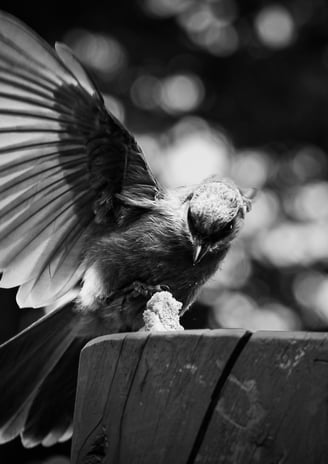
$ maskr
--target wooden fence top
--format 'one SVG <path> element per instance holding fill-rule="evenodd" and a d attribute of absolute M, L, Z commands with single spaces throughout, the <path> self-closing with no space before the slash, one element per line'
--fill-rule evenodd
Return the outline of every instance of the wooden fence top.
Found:
<path fill-rule="evenodd" d="M 328 464 L 328 334 L 301 332 L 258 332 L 254 334 L 240 330 L 204 330 L 198 331 L 117 334 L 97 338 L 86 345 L 81 354 L 72 451 L 72 464 L 215 464 L 263 464 Z"/>

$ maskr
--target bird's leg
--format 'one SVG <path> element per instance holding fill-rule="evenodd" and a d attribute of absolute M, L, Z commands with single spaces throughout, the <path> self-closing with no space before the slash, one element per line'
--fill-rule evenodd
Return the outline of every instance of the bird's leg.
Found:
<path fill-rule="evenodd" d="M 146 308 L 147 303 L 156 292 L 168 291 L 168 286 L 162 285 L 149 285 L 136 281 L 127 286 L 114 291 L 105 297 L 101 296 L 96 298 L 94 302 L 94 307 L 97 311 L 87 311 L 85 317 L 90 321 L 89 326 L 94 326 L 93 332 L 101 335 L 106 333 L 110 333 L 126 331 L 135 331 L 140 329 L 143 324 L 143 320 L 142 316 L 143 312 Z"/>
<path fill-rule="evenodd" d="M 134 281 L 133 283 L 127 286 L 115 291 L 111 293 L 104 299 L 102 301 L 107 305 L 113 301 L 118 298 L 123 298 L 127 297 L 132 298 L 144 297 L 148 300 L 157 292 L 166 291 L 170 291 L 168 285 L 148 285 L 143 283 L 139 281 Z"/>
<path fill-rule="evenodd" d="M 145 296 L 143 297 L 151 298 L 154 293 L 164 291 L 169 291 L 169 287 L 166 285 L 151 285 L 145 284 L 139 281 L 135 281 L 130 285 L 129 286 L 124 288 L 123 291 L 125 293 L 131 294 L 132 297 Z"/>

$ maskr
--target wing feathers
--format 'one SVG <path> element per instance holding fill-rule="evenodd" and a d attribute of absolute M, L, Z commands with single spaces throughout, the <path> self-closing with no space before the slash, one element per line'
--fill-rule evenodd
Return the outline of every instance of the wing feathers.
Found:
<path fill-rule="evenodd" d="M 66 67 L 56 56 L 52 48 L 25 25 L 23 25 L 15 18 L 2 12 L 1 15 L 1 21 L 0 36 L 4 46 L 6 43 L 11 51 L 10 58 L 16 50 L 19 57 L 18 62 L 19 64 L 25 59 L 28 67 L 38 68 L 41 75 L 45 73 L 52 79 L 55 75 L 60 81 L 64 81 L 68 83 L 77 83 L 76 79 Z"/>
<path fill-rule="evenodd" d="M 30 243 L 24 243 L 20 250 L 17 247 L 15 250 L 16 256 L 10 258 L 11 266 L 14 270 L 18 262 L 20 264 L 18 272 L 6 272 L 3 279 L 2 284 L 5 287 L 12 287 L 28 281 L 42 273 L 47 264 L 49 258 L 54 259 L 62 243 L 70 232 L 76 227 L 71 206 L 62 216 L 61 220 L 65 222 L 58 227 L 55 235 L 49 234 L 49 225 L 44 226 L 43 230 L 37 229 L 33 230 L 35 236 L 30 238 Z"/>
<path fill-rule="evenodd" d="M 97 92 L 97 96 L 101 95 L 96 91 L 95 86 L 91 79 L 86 72 L 82 66 L 78 61 L 73 55 L 70 49 L 64 44 L 56 42 L 55 46 L 56 52 L 62 61 L 72 73 L 77 79 L 80 85 L 86 90 L 88 94 L 93 95 Z"/>
<path fill-rule="evenodd" d="M 134 183 L 141 185 L 143 194 L 152 197 L 157 186 L 134 139 L 124 127 L 105 109 L 102 98 L 89 75 L 67 47 L 61 44 L 56 45 L 57 53 L 32 31 L 15 18 L 0 12 L 0 270 L 4 273 L 0 282 L 1 287 L 20 286 L 16 301 L 22 306 L 41 306 L 53 302 L 79 282 L 83 272 L 82 260 L 86 239 L 94 228 L 94 210 L 95 204 L 98 223 L 112 217 L 110 209 L 114 203 L 101 201 L 102 197 L 113 198 L 125 188 L 125 195 L 134 188 Z"/>

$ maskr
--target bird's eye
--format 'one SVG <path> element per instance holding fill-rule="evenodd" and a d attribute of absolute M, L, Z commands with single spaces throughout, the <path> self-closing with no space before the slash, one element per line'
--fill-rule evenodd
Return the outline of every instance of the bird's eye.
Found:
<path fill-rule="evenodd" d="M 225 236 L 229 234 L 233 229 L 235 222 L 234 220 L 227 223 L 222 229 L 221 227 L 220 234 L 221 236 Z"/>
<path fill-rule="evenodd" d="M 215 233 L 215 237 L 213 237 L 215 240 L 216 241 L 222 240 L 223 239 L 230 235 L 234 227 L 235 223 L 235 219 L 224 225 Z"/>

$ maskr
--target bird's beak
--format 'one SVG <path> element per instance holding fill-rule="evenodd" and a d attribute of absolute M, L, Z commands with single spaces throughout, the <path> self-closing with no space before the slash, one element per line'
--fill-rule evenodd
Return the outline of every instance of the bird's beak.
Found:
<path fill-rule="evenodd" d="M 200 244 L 195 244 L 194 248 L 193 257 L 193 263 L 194 265 L 200 262 L 207 253 L 209 249 L 208 245 Z"/>

